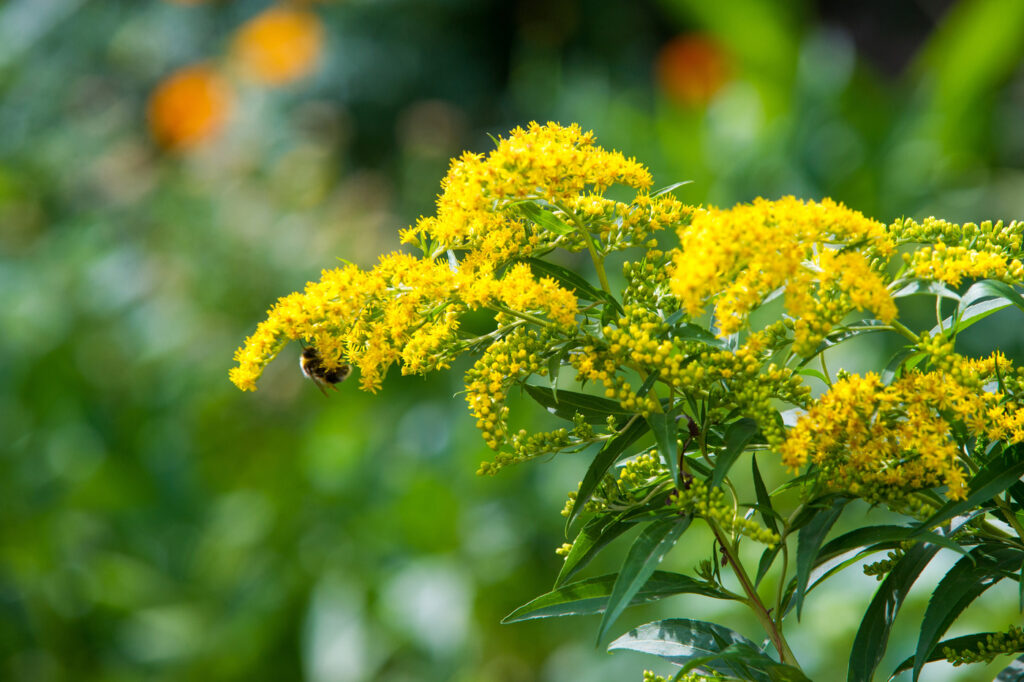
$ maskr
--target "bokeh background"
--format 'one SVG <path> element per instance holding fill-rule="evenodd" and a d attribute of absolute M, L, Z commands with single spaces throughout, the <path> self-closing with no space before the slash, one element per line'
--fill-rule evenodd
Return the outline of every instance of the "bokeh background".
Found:
<path fill-rule="evenodd" d="M 277 297 L 300 288 L 341 257 L 364 266 L 398 245 L 397 231 L 430 211 L 449 158 L 531 120 L 578 122 L 602 143 L 650 164 L 659 186 L 693 179 L 676 193 L 687 202 L 726 205 L 760 196 L 833 197 L 882 220 L 937 215 L 956 220 L 1024 218 L 1024 4 L 1018 0 L 815 1 L 395 0 L 272 3 L 267 0 L 8 0 L 0 3 L 0 679 L 23 681 L 238 680 L 539 682 L 639 680 L 644 667 L 665 671 L 654 658 L 596 650 L 593 618 L 499 626 L 500 617 L 549 587 L 558 568 L 564 495 L 581 478 L 586 462 L 569 458 L 506 470 L 495 479 L 474 476 L 488 454 L 462 405 L 459 370 L 428 379 L 392 377 L 376 397 L 348 385 L 327 400 L 299 375 L 295 346 L 269 367 L 257 394 L 242 394 L 226 381 L 232 353 Z M 852 569 L 810 603 L 795 647 L 815 680 L 844 680 L 846 651 L 874 583 Z M 718 606 L 679 598 L 626 614 L 621 628 L 671 614 L 720 621 L 758 638 L 757 626 Z M 909 654 L 928 591 L 925 579 L 897 629 L 884 671 Z M 998 630 L 1021 620 L 1015 609 L 971 608 L 974 626 Z M 1019 354 L 1022 330 L 995 315 L 984 336 Z M 684 570 L 704 556 L 710 544 L 696 532 L 666 562 Z M 988 680 L 984 669 L 929 666 L 930 679 Z M 856 370 L 877 361 L 878 348 L 862 347 L 837 360 Z"/>

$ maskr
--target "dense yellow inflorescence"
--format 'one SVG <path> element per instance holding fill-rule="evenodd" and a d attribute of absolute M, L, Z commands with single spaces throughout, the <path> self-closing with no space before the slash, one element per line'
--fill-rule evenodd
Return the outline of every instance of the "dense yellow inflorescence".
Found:
<path fill-rule="evenodd" d="M 744 417 L 755 421 L 761 443 L 777 450 L 792 469 L 814 466 L 814 479 L 830 489 L 881 501 L 913 515 L 912 491 L 944 485 L 953 500 L 966 496 L 967 459 L 975 442 L 1024 442 L 1024 413 L 1016 402 L 1024 390 L 1024 378 L 1003 355 L 971 361 L 954 353 L 955 333 L 941 327 L 918 336 L 899 323 L 893 294 L 916 277 L 957 287 L 974 278 L 992 278 L 1015 286 L 1024 282 L 1024 224 L 900 220 L 887 226 L 831 200 L 761 199 L 727 209 L 685 207 L 669 193 L 650 194 L 651 174 L 635 160 L 597 146 L 593 135 L 575 125 L 533 124 L 512 131 L 490 154 L 467 153 L 451 162 L 434 214 L 401 234 L 420 254 L 390 253 L 368 271 L 352 265 L 323 271 L 320 280 L 280 299 L 237 352 L 230 379 L 242 390 L 253 390 L 264 367 L 292 339 L 314 346 L 328 371 L 348 362 L 358 367 L 362 389 L 377 391 L 392 365 L 409 375 L 447 368 L 465 350 L 480 354 L 465 378 L 466 400 L 487 445 L 500 452 L 481 466 L 482 474 L 549 453 L 588 447 L 612 439 L 631 418 L 636 424 L 662 411 L 690 421 L 690 440 L 680 431 L 682 450 L 696 438 L 708 457 L 706 436 Z M 871 328 L 888 327 L 908 338 L 922 370 L 908 370 L 887 386 L 878 375 L 843 375 L 813 402 L 794 355 L 807 358 L 838 337 L 828 335 L 858 311 L 872 315 Z M 553 390 L 560 367 L 575 369 L 575 386 L 602 407 L 585 413 L 551 409 L 573 425 L 533 434 L 509 428 L 507 399 L 511 389 L 546 375 Z M 587 505 L 629 505 L 670 484 L 663 452 L 651 450 L 626 464 Z M 752 523 L 736 521 L 698 481 L 667 503 L 713 517 L 731 532 L 772 544 L 768 532 Z M 534 259 L 554 249 L 589 252 L 603 292 L 574 274 Z M 607 254 L 630 247 L 641 249 L 641 258 L 623 263 L 624 285 L 617 295 L 602 267 Z M 495 329 L 475 337 L 461 327 L 466 313 L 481 309 L 494 313 Z M 775 295 L 784 297 L 785 319 L 766 324 L 751 320 L 756 310 Z M 793 427 L 785 427 L 779 416 L 783 404 L 808 410 Z M 655 233 L 670 227 L 680 236 L 679 247 L 659 249 Z M 633 189 L 633 198 L 622 202 L 604 196 L 613 183 Z M 714 311 L 713 336 L 697 317 L 710 307 Z M 913 245 L 898 271 L 897 250 Z"/>
<path fill-rule="evenodd" d="M 671 288 L 689 314 L 697 315 L 713 302 L 720 337 L 744 329 L 751 312 L 775 291 L 785 286 L 786 312 L 796 321 L 794 349 L 802 355 L 810 355 L 832 327 L 853 310 L 869 310 L 884 322 L 891 322 L 898 314 L 882 275 L 885 260 L 896 248 L 884 225 L 831 200 L 807 202 L 787 197 L 776 201 L 761 199 L 726 210 L 711 208 L 696 212 L 690 225 L 679 229 L 681 245 L 675 254 Z"/>
<path fill-rule="evenodd" d="M 968 223 L 960 225 L 931 217 L 919 223 L 908 219 L 895 222 L 889 229 L 892 237 L 900 243 L 913 243 L 926 244 L 912 252 L 904 254 L 904 260 L 917 277 L 940 281 L 953 286 L 959 286 L 964 280 L 990 278 L 1017 284 L 1024 282 L 1024 251 L 1022 247 L 1024 224 L 1016 221 L 1009 223 L 987 221 L 980 224 Z"/>
<path fill-rule="evenodd" d="M 820 479 L 832 488 L 863 496 L 884 498 L 899 491 L 910 491 L 945 485 L 949 499 L 963 499 L 967 492 L 964 469 L 960 461 L 965 454 L 953 426 L 962 426 L 973 439 L 1002 440 L 1010 444 L 1024 441 L 1024 412 L 1004 402 L 1003 394 L 982 389 L 995 375 L 997 366 L 1009 367 L 1005 358 L 998 354 L 981 360 L 957 359 L 949 371 L 910 371 L 889 385 L 884 385 L 877 374 L 849 375 L 835 382 L 790 431 L 780 450 L 785 464 L 796 470 L 811 462 L 821 468 Z"/>

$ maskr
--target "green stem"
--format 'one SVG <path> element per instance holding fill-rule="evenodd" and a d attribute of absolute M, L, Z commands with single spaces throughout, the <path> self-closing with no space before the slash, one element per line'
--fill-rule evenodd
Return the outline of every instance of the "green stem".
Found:
<path fill-rule="evenodd" d="M 785 639 L 780 629 L 761 600 L 744 568 L 740 562 L 734 546 L 728 543 L 724 533 L 717 523 L 711 518 L 706 519 L 728 562 L 732 567 L 747 597 L 746 602 L 768 635 L 780 656 L 781 662 L 799 668 L 797 660 Z"/>
<path fill-rule="evenodd" d="M 996 495 L 995 500 L 1001 511 L 1004 519 L 1014 530 L 1020 540 L 1024 540 L 1024 531 L 1010 507 L 1006 498 Z"/>
<path fill-rule="evenodd" d="M 588 250 L 596 270 L 600 284 L 604 292 L 610 295 L 612 294 L 604 267 L 604 257 L 598 252 L 596 244 L 591 234 L 581 222 L 575 213 L 558 204 L 553 204 L 566 215 L 569 216 L 579 232 L 584 238 L 586 242 Z"/>
<path fill-rule="evenodd" d="M 893 329 L 908 339 L 916 343 L 920 340 L 919 336 L 897 320 L 893 320 L 890 325 Z"/>
<path fill-rule="evenodd" d="M 492 304 L 486 307 L 488 307 L 494 310 L 508 314 L 528 322 L 544 327 L 557 328 L 555 323 L 525 312 L 517 311 L 500 304 Z"/>

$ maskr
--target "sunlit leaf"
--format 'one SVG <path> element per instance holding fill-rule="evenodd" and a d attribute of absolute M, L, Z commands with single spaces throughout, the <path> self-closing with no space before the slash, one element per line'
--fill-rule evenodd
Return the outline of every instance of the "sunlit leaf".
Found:
<path fill-rule="evenodd" d="M 798 537 L 796 572 L 797 585 L 795 606 L 799 617 L 802 611 L 802 604 L 813 565 L 824 539 L 841 514 L 849 500 L 842 498 L 837 498 L 829 509 L 819 509 L 817 513 L 799 532 Z"/>
<path fill-rule="evenodd" d="M 618 574 L 612 574 L 574 582 L 540 596 L 515 610 L 501 622 L 508 623 L 532 619 L 578 615 L 590 615 L 604 613 Z M 643 586 L 637 591 L 629 602 L 630 606 L 682 594 L 694 594 L 724 600 L 735 600 L 737 596 L 705 581 L 697 580 L 683 574 L 661 571 L 654 571 Z"/>
<path fill-rule="evenodd" d="M 936 527 L 951 519 L 983 505 L 996 495 L 1000 494 L 1020 479 L 1024 472 L 1024 446 L 1018 444 L 1008 448 L 981 467 L 969 483 L 969 492 L 965 500 L 959 501 L 950 501 L 917 527 L 921 530 Z"/>
<path fill-rule="evenodd" d="M 917 680 L 929 654 L 938 640 L 966 607 L 991 586 L 1019 570 L 1024 556 L 1024 549 L 994 544 L 980 546 L 971 551 L 970 556 L 962 558 L 948 571 L 934 591 L 923 619 L 916 651 L 912 680 Z"/>
<path fill-rule="evenodd" d="M 911 546 L 889 573 L 876 592 L 863 617 L 854 641 L 850 656 L 848 670 L 848 682 L 871 682 L 887 647 L 891 627 L 912 586 L 920 574 L 939 550 L 937 545 L 922 542 Z"/>
<path fill-rule="evenodd" d="M 677 485 L 679 482 L 677 428 L 677 424 L 675 416 L 661 412 L 649 414 L 647 421 L 653 433 L 660 453 L 671 473 L 672 479 Z"/>
<path fill-rule="evenodd" d="M 647 432 L 649 428 L 647 422 L 636 417 L 626 428 L 606 443 L 594 458 L 582 480 L 573 505 L 565 525 L 567 536 L 570 527 L 582 511 L 610 467 L 620 458 L 627 448 L 634 443 Z"/>
<path fill-rule="evenodd" d="M 724 437 L 725 447 L 717 456 L 715 462 L 715 467 L 711 483 L 713 487 L 719 486 L 736 460 L 759 432 L 759 428 L 755 420 L 745 418 L 732 423 L 728 426 Z"/>
<path fill-rule="evenodd" d="M 572 421 L 577 413 L 581 414 L 588 423 L 605 425 L 609 415 L 614 416 L 621 423 L 632 414 L 622 408 L 618 402 L 597 396 L 561 389 L 556 392 L 550 388 L 525 383 L 524 388 L 529 395 L 549 412 L 565 420 Z"/>
<path fill-rule="evenodd" d="M 598 638 L 599 643 L 624 609 L 629 605 L 635 595 L 647 581 L 663 558 L 690 524 L 691 516 L 683 516 L 654 522 L 644 528 L 631 547 L 619 571 L 599 627 Z"/>

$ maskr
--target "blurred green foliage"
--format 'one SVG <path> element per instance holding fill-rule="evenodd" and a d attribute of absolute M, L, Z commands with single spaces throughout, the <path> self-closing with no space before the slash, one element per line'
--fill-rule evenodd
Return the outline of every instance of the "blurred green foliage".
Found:
<path fill-rule="evenodd" d="M 269 368 L 256 395 L 242 395 L 226 382 L 231 354 L 271 303 L 344 257 L 365 266 L 398 245 L 396 231 L 429 211 L 449 158 L 529 120 L 577 121 L 611 146 L 651 164 L 658 185 L 691 178 L 680 198 L 726 205 L 760 195 L 831 196 L 882 220 L 934 214 L 957 220 L 1024 216 L 1024 4 L 1013 0 L 970 0 L 916 4 L 669 0 L 654 3 L 422 1 L 311 3 L 326 27 L 326 49 L 314 77 L 274 91 L 238 82 L 233 116 L 221 135 L 186 155 L 163 154 L 146 133 L 146 98 L 175 68 L 201 60 L 223 60 L 234 30 L 269 3 L 238 0 L 189 5 L 146 0 L 10 0 L 0 5 L 0 679 L 19 680 L 604 680 L 639 679 L 643 658 L 595 652 L 596 621 L 497 625 L 503 615 L 548 587 L 557 571 L 563 497 L 583 472 L 582 462 L 545 462 L 481 480 L 472 473 L 487 453 L 461 403 L 459 370 L 426 381 L 395 377 L 374 397 L 347 385 L 327 401 L 299 374 L 295 347 Z M 728 74 L 703 101 L 680 101 L 656 66 L 670 39 L 693 34 L 708 37 L 729 64 Z M 846 651 L 861 605 L 840 593 L 822 608 L 851 612 L 848 627 L 823 612 L 815 640 L 797 643 L 822 654 L 809 668 L 832 680 L 830 651 Z M 873 580 L 853 574 L 866 604 Z M 989 327 L 1012 345 L 1020 330 Z"/>

